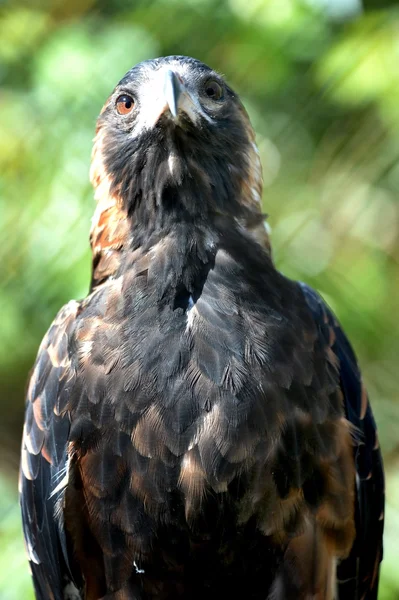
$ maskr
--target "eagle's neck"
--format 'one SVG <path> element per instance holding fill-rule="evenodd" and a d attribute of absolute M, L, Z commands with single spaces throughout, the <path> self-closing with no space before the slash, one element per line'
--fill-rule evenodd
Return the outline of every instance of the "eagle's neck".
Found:
<path fill-rule="evenodd" d="M 92 156 L 91 179 L 96 193 L 97 207 L 93 218 L 90 238 L 93 255 L 92 287 L 96 287 L 119 271 L 128 254 L 139 247 L 148 246 L 148 240 L 160 239 L 170 236 L 179 238 L 178 247 L 182 252 L 187 240 L 188 247 L 204 245 L 216 218 L 223 217 L 227 228 L 238 224 L 243 227 L 270 253 L 270 246 L 260 205 L 261 181 L 259 158 L 254 144 L 250 147 L 254 154 L 245 158 L 248 163 L 255 166 L 247 171 L 247 177 L 241 179 L 239 173 L 231 167 L 229 181 L 220 183 L 220 191 L 215 184 L 216 179 L 208 173 L 217 167 L 210 163 L 209 169 L 193 158 L 183 161 L 177 157 L 162 164 L 162 168 L 151 169 L 146 165 L 139 178 L 118 182 L 108 175 L 104 157 L 104 139 L 100 128 L 97 134 Z M 152 180 L 155 187 L 149 186 Z M 189 254 L 189 248 L 184 253 Z"/>

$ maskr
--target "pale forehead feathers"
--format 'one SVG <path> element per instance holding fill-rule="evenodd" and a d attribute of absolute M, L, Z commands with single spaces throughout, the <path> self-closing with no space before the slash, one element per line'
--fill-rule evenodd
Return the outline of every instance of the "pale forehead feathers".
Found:
<path fill-rule="evenodd" d="M 118 85 L 126 84 L 135 80 L 148 81 L 153 80 L 158 72 L 165 72 L 165 70 L 171 69 L 184 78 L 189 76 L 197 79 L 207 74 L 221 77 L 211 69 L 203 63 L 193 58 L 180 56 L 171 56 L 152 60 L 148 60 L 140 63 L 131 69 L 119 83 Z"/>
<path fill-rule="evenodd" d="M 129 91 L 134 83 L 138 84 L 137 89 L 132 91 L 136 96 L 136 100 L 139 105 L 139 113 L 132 132 L 134 136 L 141 131 L 152 128 L 164 109 L 164 101 L 163 97 L 166 71 L 173 70 L 181 79 L 184 87 L 190 94 L 182 93 L 181 106 L 195 124 L 202 117 L 210 123 L 215 122 L 202 108 L 196 87 L 197 83 L 207 76 L 221 78 L 208 67 L 197 61 L 184 61 L 177 59 L 169 59 L 171 60 L 153 61 L 144 62 L 132 69 L 121 81 L 117 87 L 118 93 L 122 91 Z"/>

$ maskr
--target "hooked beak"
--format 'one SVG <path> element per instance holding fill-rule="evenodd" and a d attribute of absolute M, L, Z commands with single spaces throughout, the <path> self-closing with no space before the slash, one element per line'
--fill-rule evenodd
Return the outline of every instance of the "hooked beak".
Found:
<path fill-rule="evenodd" d="M 142 129 L 150 130 L 156 126 L 163 115 L 167 116 L 168 121 L 172 123 L 174 127 L 179 126 L 184 126 L 186 121 L 190 121 L 193 125 L 198 125 L 201 118 L 211 121 L 213 120 L 203 111 L 194 91 L 192 93 L 176 72 L 171 69 L 168 69 L 159 73 L 159 77 L 149 81 L 147 85 L 143 86 L 143 99 L 135 126 L 133 131 L 138 132 Z M 180 117 L 184 114 L 185 118 L 181 124 Z"/>
<path fill-rule="evenodd" d="M 182 85 L 177 76 L 172 70 L 167 70 L 165 74 L 163 93 L 164 94 L 164 98 L 172 116 L 175 120 L 177 116 L 179 108 L 179 101 L 181 97 L 183 89 Z"/>

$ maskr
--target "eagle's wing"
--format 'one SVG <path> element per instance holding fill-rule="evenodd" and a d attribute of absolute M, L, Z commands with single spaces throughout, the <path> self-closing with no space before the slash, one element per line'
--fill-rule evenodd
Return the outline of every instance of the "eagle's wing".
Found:
<path fill-rule="evenodd" d="M 68 475 L 68 462 L 67 449 L 70 421 L 67 412 L 63 412 L 61 407 L 66 404 L 64 401 L 75 381 L 76 373 L 68 348 L 69 342 L 79 308 L 79 304 L 72 301 L 61 309 L 42 342 L 33 370 L 28 390 L 22 445 L 20 480 L 21 507 L 24 533 L 37 599 L 44 600 L 64 600 L 63 589 L 71 580 L 62 510 L 63 496 Z"/>
<path fill-rule="evenodd" d="M 347 338 L 332 312 L 317 293 L 305 284 L 300 284 L 321 336 L 327 340 L 340 361 L 340 381 L 343 394 L 347 418 L 353 426 L 356 473 L 356 538 L 349 557 L 338 566 L 338 578 L 339 600 L 376 600 L 378 591 L 379 568 L 382 557 L 382 543 L 384 508 L 384 477 L 382 460 L 374 418 L 354 352 Z"/>

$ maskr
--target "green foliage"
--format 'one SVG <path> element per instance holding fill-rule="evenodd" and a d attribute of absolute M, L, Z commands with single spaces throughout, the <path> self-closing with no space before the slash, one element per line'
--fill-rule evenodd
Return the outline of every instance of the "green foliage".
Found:
<path fill-rule="evenodd" d="M 307 281 L 322 292 L 342 321 L 358 353 L 378 421 L 387 468 L 387 533 L 381 599 L 393 600 L 399 596 L 399 574 L 396 566 L 399 532 L 399 480 L 395 470 L 399 448 L 397 438 L 399 409 L 395 384 L 398 352 L 398 300 L 399 78 L 397 66 L 399 13 L 394 4 L 382 10 L 364 13 L 351 22 L 328 21 L 319 1 L 281 0 L 155 0 L 151 2 L 37 1 L 4 5 L 0 9 L 0 280 L 0 430 L 9 468 L 16 466 L 23 407 L 25 381 L 41 338 L 62 303 L 86 295 L 90 273 L 88 234 L 94 205 L 88 175 L 96 115 L 113 86 L 133 64 L 147 57 L 176 53 L 196 56 L 224 73 L 243 98 L 255 126 L 265 174 L 264 210 L 268 213 L 277 265 L 289 276 Z M 0 598 L 10 600 L 32 597 L 24 553 L 12 477 L 0 477 Z"/>
<path fill-rule="evenodd" d="M 0 478 L 0 539 L 1 543 L 0 564 L 0 596 L 2 600 L 33 600 L 33 591 L 31 583 L 31 577 L 28 564 L 24 550 L 22 533 L 20 523 L 20 513 L 18 505 L 15 498 L 15 491 L 11 486 L 9 481 L 5 478 Z"/>

